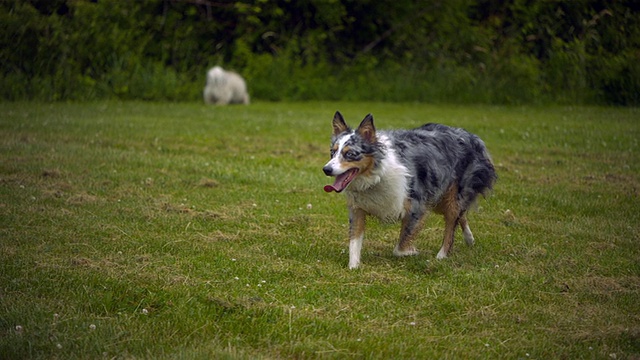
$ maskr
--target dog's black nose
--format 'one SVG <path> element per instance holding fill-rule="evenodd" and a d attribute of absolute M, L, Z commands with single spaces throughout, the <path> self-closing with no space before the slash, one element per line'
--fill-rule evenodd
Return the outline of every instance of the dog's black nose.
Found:
<path fill-rule="evenodd" d="M 331 176 L 333 171 L 331 170 L 333 170 L 331 166 L 327 166 L 323 167 L 323 169 L 324 173 L 328 176 Z"/>

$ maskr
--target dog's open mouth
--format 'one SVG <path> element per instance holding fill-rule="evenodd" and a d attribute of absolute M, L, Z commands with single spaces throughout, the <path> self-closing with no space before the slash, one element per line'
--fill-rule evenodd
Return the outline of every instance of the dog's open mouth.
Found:
<path fill-rule="evenodd" d="M 334 191 L 339 193 L 344 190 L 347 186 L 356 176 L 358 172 L 358 168 L 353 168 L 337 176 L 333 185 L 327 185 L 323 188 L 325 192 L 329 192 Z"/>

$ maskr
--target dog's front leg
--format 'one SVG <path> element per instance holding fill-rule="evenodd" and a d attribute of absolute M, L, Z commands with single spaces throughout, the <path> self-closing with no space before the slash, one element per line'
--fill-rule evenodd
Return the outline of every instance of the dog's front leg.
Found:
<path fill-rule="evenodd" d="M 413 240 L 416 234 L 421 230 L 426 212 L 425 206 L 416 200 L 407 200 L 405 206 L 406 212 L 402 222 L 402 226 L 400 234 L 399 241 L 394 250 L 394 256 L 407 256 L 416 255 L 419 254 L 413 244 Z"/>
<path fill-rule="evenodd" d="M 349 211 L 350 233 L 349 256 L 349 268 L 352 269 L 358 268 L 360 261 L 362 245 L 364 237 L 365 222 L 366 214 L 364 210 L 357 208 L 350 208 Z"/>

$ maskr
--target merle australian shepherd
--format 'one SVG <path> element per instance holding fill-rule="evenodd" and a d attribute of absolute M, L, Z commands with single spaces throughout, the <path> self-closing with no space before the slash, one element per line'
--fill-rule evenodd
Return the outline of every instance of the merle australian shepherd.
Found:
<path fill-rule="evenodd" d="M 467 245 L 473 245 L 474 239 L 466 218 L 466 213 L 480 194 L 484 194 L 491 189 L 497 177 L 492 161 L 482 140 L 478 137 L 462 129 L 436 124 L 427 124 L 411 130 L 376 131 L 372 115 L 367 115 L 356 130 L 348 126 L 340 113 L 336 112 L 333 121 L 333 130 L 331 150 L 331 159 L 323 168 L 325 175 L 335 177 L 335 183 L 323 187 L 326 192 L 344 192 L 347 200 L 350 227 L 349 268 L 353 269 L 359 267 L 366 215 L 376 216 L 383 221 L 403 220 L 398 243 L 393 251 L 396 256 L 416 255 L 417 251 L 412 243 L 422 225 L 425 215 L 431 210 L 443 214 L 445 221 L 444 242 L 437 256 L 438 260 L 447 257 L 453 245 L 455 228 L 460 225 Z"/>

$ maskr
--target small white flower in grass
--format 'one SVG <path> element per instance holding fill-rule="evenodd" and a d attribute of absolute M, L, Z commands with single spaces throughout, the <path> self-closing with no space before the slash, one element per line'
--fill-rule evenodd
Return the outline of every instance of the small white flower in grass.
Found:
<path fill-rule="evenodd" d="M 310 203 L 309 202 L 306 206 L 308 210 L 311 210 L 312 208 L 312 204 Z"/>
<path fill-rule="evenodd" d="M 409 324 L 410 326 L 414 326 L 417 324 L 414 322 L 410 322 Z"/>
<path fill-rule="evenodd" d="M 293 304 L 290 308 L 291 310 L 292 308 L 292 310 L 296 308 Z"/>
<path fill-rule="evenodd" d="M 15 327 L 15 331 L 19 333 L 22 333 L 24 329 L 23 328 L 21 325 L 16 325 Z"/>
<path fill-rule="evenodd" d="M 62 345 L 59 343 L 56 345 L 57 349 L 62 349 Z"/>
<path fill-rule="evenodd" d="M 264 284 L 267 282 L 264 280 L 263 280 L 260 282 Z"/>
<path fill-rule="evenodd" d="M 489 347 L 490 345 L 487 343 L 484 344 L 485 347 Z"/>
<path fill-rule="evenodd" d="M 235 276 L 237 277 L 234 277 L 235 280 L 239 280 L 239 277 Z"/>
<path fill-rule="evenodd" d="M 358 342 L 361 342 L 362 340 L 363 339 L 359 338 L 355 340 Z"/>
<path fill-rule="evenodd" d="M 143 308 L 141 312 L 143 315 L 148 315 L 149 311 L 145 308 Z"/>
<path fill-rule="evenodd" d="M 231 259 L 232 262 L 236 262 L 236 259 L 234 258 Z"/>

